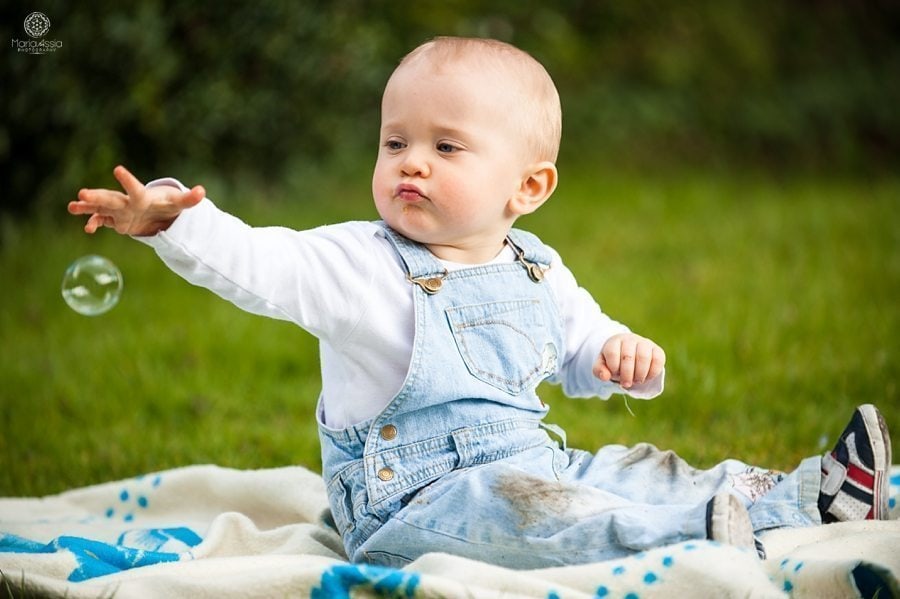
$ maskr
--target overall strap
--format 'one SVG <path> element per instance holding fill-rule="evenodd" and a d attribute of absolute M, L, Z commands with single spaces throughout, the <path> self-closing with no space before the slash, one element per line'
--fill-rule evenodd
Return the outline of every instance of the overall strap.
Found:
<path fill-rule="evenodd" d="M 525 231 L 517 229 L 511 229 L 507 237 L 508 242 L 516 252 L 519 261 L 525 268 L 532 281 L 539 283 L 544 279 L 545 273 L 550 267 L 552 256 L 550 251 L 537 236 Z"/>
<path fill-rule="evenodd" d="M 535 235 L 529 232 L 514 228 L 509 231 L 508 238 L 512 245 L 520 251 L 526 261 L 539 264 L 546 268 L 550 266 L 552 259 L 552 253 L 544 243 Z"/>
<path fill-rule="evenodd" d="M 446 274 L 445 269 L 426 247 L 403 236 L 392 229 L 383 221 L 376 221 L 384 230 L 388 239 L 399 254 L 406 268 L 408 276 L 413 279 L 425 277 L 437 277 Z"/>
<path fill-rule="evenodd" d="M 407 279 L 412 283 L 417 285 L 428 295 L 434 294 L 441 290 L 444 277 L 448 274 L 446 270 L 424 245 L 412 241 L 393 230 L 383 221 L 376 221 L 386 233 L 387 238 L 401 257 L 407 271 Z"/>

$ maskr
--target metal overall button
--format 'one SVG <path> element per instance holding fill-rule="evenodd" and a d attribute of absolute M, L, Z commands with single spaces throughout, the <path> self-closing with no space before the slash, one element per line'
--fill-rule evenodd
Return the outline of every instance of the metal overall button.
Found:
<path fill-rule="evenodd" d="M 544 270 L 538 265 L 534 263 L 528 263 L 528 273 L 531 280 L 537 283 L 541 282 L 544 278 Z"/>
<path fill-rule="evenodd" d="M 440 291 L 443 285 L 443 278 L 448 274 L 446 271 L 440 275 L 414 278 L 409 275 L 407 275 L 408 280 L 420 286 L 424 291 L 430 295 L 435 294 Z"/>
<path fill-rule="evenodd" d="M 545 276 L 545 270 L 538 264 L 530 261 L 525 258 L 524 251 L 518 248 L 514 248 L 517 250 L 517 259 L 526 269 L 529 277 L 534 283 L 539 283 L 543 281 Z"/>
<path fill-rule="evenodd" d="M 383 467 L 376 473 L 379 479 L 386 482 L 392 480 L 394 477 L 394 472 L 391 468 L 387 467 Z"/>
<path fill-rule="evenodd" d="M 396 426 L 392 424 L 387 424 L 381 428 L 380 432 L 380 436 L 385 440 L 389 441 L 395 439 L 398 433 L 398 430 Z"/>

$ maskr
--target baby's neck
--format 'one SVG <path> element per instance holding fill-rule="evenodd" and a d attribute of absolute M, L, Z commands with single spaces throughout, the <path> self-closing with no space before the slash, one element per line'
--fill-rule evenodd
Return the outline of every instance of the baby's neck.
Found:
<path fill-rule="evenodd" d="M 506 243 L 505 238 L 498 243 L 492 243 L 472 246 L 443 244 L 425 244 L 429 251 L 436 257 L 441 260 L 461 265 L 476 265 L 488 263 L 495 259 L 504 249 Z"/>

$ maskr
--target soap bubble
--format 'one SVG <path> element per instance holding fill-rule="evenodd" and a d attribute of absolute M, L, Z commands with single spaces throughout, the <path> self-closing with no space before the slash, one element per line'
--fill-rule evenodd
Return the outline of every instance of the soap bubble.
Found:
<path fill-rule="evenodd" d="M 69 266 L 64 275 L 61 289 L 63 298 L 72 309 L 82 315 L 91 316 L 103 314 L 115 306 L 119 300 L 123 286 L 123 279 L 120 271 L 111 261 L 103 257 L 95 255 L 88 255 L 77 259 Z"/>

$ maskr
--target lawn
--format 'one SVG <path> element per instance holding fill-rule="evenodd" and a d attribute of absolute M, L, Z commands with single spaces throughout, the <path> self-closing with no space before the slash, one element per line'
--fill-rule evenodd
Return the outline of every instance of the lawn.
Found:
<path fill-rule="evenodd" d="M 566 428 L 570 446 L 594 449 L 604 444 L 648 442 L 674 450 L 701 467 L 730 456 L 783 470 L 831 445 L 857 403 L 876 402 L 900 439 L 900 310 L 900 179 L 720 174 L 564 171 L 562 186 L 546 208 L 519 222 L 554 246 L 607 313 L 662 344 L 668 353 L 667 391 L 654 401 L 570 400 L 548 385 L 541 392 L 552 408 L 548 419 Z M 168 272 L 148 247 L 105 230 L 90 238 L 81 232 L 79 218 L 4 221 L 0 230 L 0 278 L 4 286 L 0 324 L 0 496 L 43 495 L 69 488 L 187 464 L 212 463 L 244 469 L 297 464 L 319 469 L 318 444 L 313 412 L 319 387 L 316 339 L 289 324 L 251 316 Z M 280 224 L 300 228 L 352 218 L 371 219 L 367 174 L 332 178 L 296 179 L 284 193 L 236 191 L 206 180 L 214 200 L 253 224 Z M 122 300 L 113 311 L 98 317 L 79 316 L 63 303 L 59 291 L 62 275 L 71 260 L 88 253 L 102 254 L 117 263 L 126 279 Z"/>

